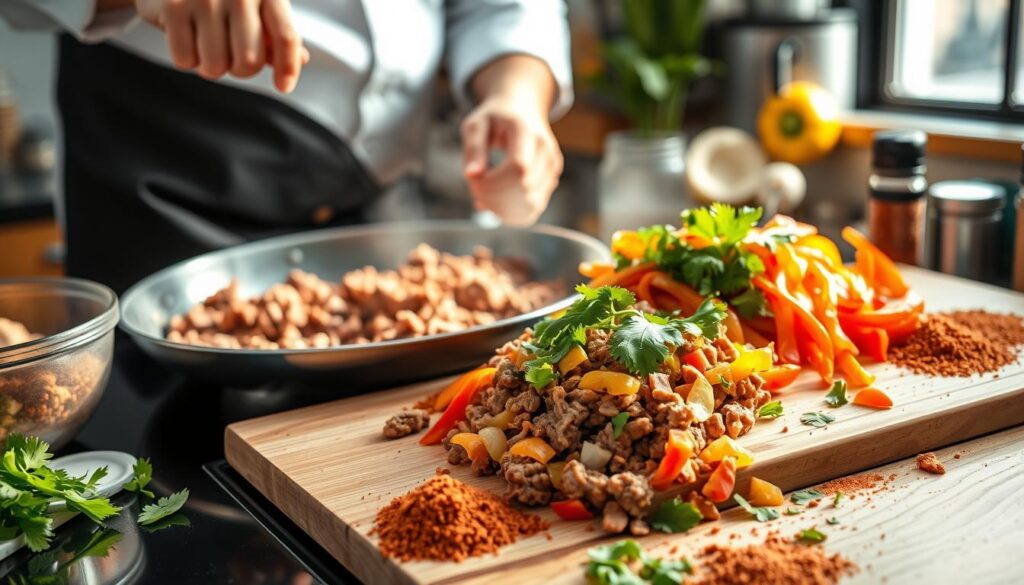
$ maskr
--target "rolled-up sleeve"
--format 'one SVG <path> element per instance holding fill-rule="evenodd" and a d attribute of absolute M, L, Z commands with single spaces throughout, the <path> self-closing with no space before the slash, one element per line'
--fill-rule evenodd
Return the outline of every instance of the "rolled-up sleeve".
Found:
<path fill-rule="evenodd" d="M 57 32 L 69 32 L 80 40 L 87 42 L 100 42 L 114 36 L 137 21 L 137 15 L 133 9 L 109 11 L 96 15 L 97 0 L 0 0 L 0 15 L 12 28 L 30 30 L 47 30 Z"/>
<path fill-rule="evenodd" d="M 551 111 L 551 118 L 558 118 L 568 110 L 572 103 L 573 94 L 569 47 L 569 37 L 566 3 L 562 0 L 446 0 L 446 41 L 447 63 L 457 101 L 468 107 L 472 102 L 469 83 L 474 73 L 495 58 L 510 54 L 523 54 L 533 56 L 545 62 L 553 75 L 558 87 L 557 95 Z"/>

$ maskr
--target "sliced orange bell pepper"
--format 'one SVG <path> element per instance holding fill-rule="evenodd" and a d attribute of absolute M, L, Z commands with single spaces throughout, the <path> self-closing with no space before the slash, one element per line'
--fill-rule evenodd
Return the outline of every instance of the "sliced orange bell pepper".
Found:
<path fill-rule="evenodd" d="M 690 365 L 703 373 L 709 369 L 711 365 L 703 351 L 699 350 L 696 350 L 683 356 L 682 359 L 683 363 Z"/>
<path fill-rule="evenodd" d="M 748 325 L 747 321 L 741 319 L 740 322 L 743 334 L 744 342 L 752 345 L 756 348 L 766 347 L 771 341 L 764 336 L 754 328 Z"/>
<path fill-rule="evenodd" d="M 886 393 L 876 388 L 865 388 L 857 393 L 853 399 L 853 404 L 878 409 L 887 409 L 893 407 L 893 401 Z"/>
<path fill-rule="evenodd" d="M 487 460 L 490 456 L 483 439 L 477 433 L 463 432 L 452 436 L 451 443 L 463 447 L 472 461 L 482 461 Z"/>
<path fill-rule="evenodd" d="M 718 503 L 724 502 L 730 498 L 733 492 L 735 486 L 736 472 L 736 458 L 729 456 L 725 456 L 711 474 L 702 489 L 702 494 L 713 502 Z"/>
<path fill-rule="evenodd" d="M 668 438 L 665 447 L 665 454 L 651 479 L 651 486 L 656 490 L 662 491 L 668 489 L 676 479 L 687 461 L 693 456 L 695 448 L 690 432 L 677 429 L 670 429 Z"/>
<path fill-rule="evenodd" d="M 547 442 L 540 438 L 536 437 L 528 437 L 517 442 L 510 448 L 508 452 L 513 455 L 529 457 L 541 463 L 545 464 L 556 455 L 556 451 Z"/>
<path fill-rule="evenodd" d="M 433 406 L 434 411 L 442 411 L 459 393 L 468 384 L 479 384 L 483 382 L 492 380 L 495 372 L 497 368 L 491 367 L 482 367 L 470 371 L 455 380 L 440 393 L 436 397 Z"/>
<path fill-rule="evenodd" d="M 814 314 L 827 331 L 832 341 L 834 353 L 850 352 L 855 354 L 859 352 L 856 346 L 845 333 L 839 323 L 835 299 L 831 286 L 830 278 L 820 264 L 812 261 L 808 269 L 808 278 L 814 285 L 811 297 L 814 308 Z"/>
<path fill-rule="evenodd" d="M 619 254 L 631 260 L 637 260 L 643 258 L 646 249 L 644 239 L 637 231 L 621 230 L 616 232 L 612 235 L 611 244 L 611 249 L 613 253 Z"/>
<path fill-rule="evenodd" d="M 495 368 L 480 368 L 474 378 L 477 383 L 467 383 L 451 401 L 438 420 L 418 442 L 422 445 L 430 445 L 440 443 L 451 429 L 455 428 L 458 422 L 465 419 L 467 407 L 478 392 L 492 383 Z"/>
<path fill-rule="evenodd" d="M 853 354 L 849 352 L 841 352 L 836 361 L 836 368 L 840 374 L 846 379 L 850 387 L 859 388 L 869 386 L 875 381 L 876 377 L 866 371 Z"/>
<path fill-rule="evenodd" d="M 889 334 L 890 342 L 897 343 L 895 334 L 906 335 L 915 331 L 919 321 L 918 317 L 924 310 L 924 300 L 916 294 L 911 293 L 901 299 L 889 302 L 877 310 L 854 312 L 840 312 L 838 316 L 841 324 L 846 329 L 853 327 L 879 327 L 885 329 Z"/>
<path fill-rule="evenodd" d="M 764 388 L 770 391 L 777 391 L 793 383 L 799 375 L 801 371 L 801 366 L 793 364 L 781 364 L 759 374 L 764 381 Z"/>
<path fill-rule="evenodd" d="M 865 250 L 872 258 L 874 265 L 873 281 L 876 288 L 882 288 L 888 297 L 904 297 L 910 289 L 895 263 L 885 254 L 873 244 L 863 234 L 848 226 L 842 229 L 842 237 L 848 242 L 859 252 Z"/>
<path fill-rule="evenodd" d="M 614 272 L 614 267 L 612 264 L 604 262 L 580 262 L 578 269 L 579 273 L 583 276 L 592 279 L 605 275 L 610 274 Z"/>
<path fill-rule="evenodd" d="M 704 298 L 688 285 L 676 281 L 667 274 L 659 272 L 651 281 L 651 286 L 666 293 L 675 299 L 680 309 L 684 315 L 692 315 L 704 300 Z"/>
<path fill-rule="evenodd" d="M 613 285 L 620 286 L 627 286 L 638 281 L 644 274 L 652 270 L 656 269 L 656 264 L 652 262 L 633 265 L 616 272 L 602 275 L 595 278 L 590 282 L 590 286 L 594 288 Z"/>
<path fill-rule="evenodd" d="M 833 241 L 826 237 L 818 234 L 814 234 L 802 237 L 797 240 L 796 246 L 801 247 L 808 248 L 820 253 L 829 263 L 833 267 L 839 267 L 843 265 L 842 258 L 839 249 Z"/>
<path fill-rule="evenodd" d="M 878 327 L 848 326 L 843 329 L 863 354 L 869 356 L 877 361 L 882 362 L 887 361 L 887 354 L 889 343 L 889 336 L 885 329 Z"/>
<path fill-rule="evenodd" d="M 784 502 L 784 497 L 780 488 L 769 482 L 755 477 L 751 478 L 748 500 L 751 505 L 756 506 L 781 506 Z"/>
<path fill-rule="evenodd" d="M 731 341 L 742 344 L 745 343 L 745 339 L 742 327 L 737 314 L 732 308 L 727 306 L 726 312 L 726 316 L 722 323 L 727 338 Z"/>
<path fill-rule="evenodd" d="M 575 499 L 551 502 L 550 507 L 559 518 L 569 521 L 575 521 L 588 520 L 594 518 L 594 515 L 579 498 Z"/>
<path fill-rule="evenodd" d="M 834 364 L 834 351 L 831 337 L 817 318 L 792 296 L 783 286 L 779 287 L 759 276 L 754 278 L 754 284 L 768 296 L 776 298 L 789 305 L 793 312 L 798 347 L 801 355 L 807 361 L 817 370 L 823 381 L 830 384 L 833 376 Z M 778 279 L 784 286 L 785 280 L 781 272 Z M 818 354 L 812 357 L 809 353 Z"/>
<path fill-rule="evenodd" d="M 778 296 L 768 296 L 768 302 L 774 314 L 776 325 L 776 351 L 781 361 L 793 364 L 801 364 L 801 358 L 796 338 L 795 320 L 792 308 L 786 300 Z"/>
<path fill-rule="evenodd" d="M 636 297 L 638 300 L 645 301 L 651 305 L 656 307 L 655 301 L 652 295 L 651 287 L 651 283 L 656 276 L 661 273 L 657 271 L 652 271 L 643 275 L 636 286 Z"/>

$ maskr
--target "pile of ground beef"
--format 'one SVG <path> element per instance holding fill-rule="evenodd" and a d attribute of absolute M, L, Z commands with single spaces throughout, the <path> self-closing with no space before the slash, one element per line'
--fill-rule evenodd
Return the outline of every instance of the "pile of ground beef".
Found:
<path fill-rule="evenodd" d="M 552 501 L 578 498 L 603 515 L 603 528 L 611 533 L 628 529 L 637 536 L 650 532 L 646 520 L 652 508 L 654 491 L 649 481 L 663 456 L 670 429 L 688 430 L 699 453 L 709 442 L 726 434 L 734 438 L 747 433 L 754 424 L 758 408 L 769 401 L 771 395 L 762 388 L 763 380 L 755 374 L 737 382 L 714 385 L 715 413 L 699 424 L 691 407 L 674 388 L 692 383 L 701 373 L 690 365 L 675 368 L 666 361 L 659 372 L 642 380 L 637 394 L 617 396 L 577 387 L 583 374 L 596 370 L 627 372 L 609 353 L 609 332 L 592 329 L 587 332 L 586 361 L 540 391 L 526 381 L 520 353 L 522 344 L 530 339 L 530 332 L 501 348 L 488 364 L 497 368 L 492 385 L 480 391 L 467 409 L 467 418 L 451 430 L 443 442 L 451 464 L 470 464 L 477 474 L 500 474 L 507 482 L 507 500 L 529 506 L 545 505 Z M 561 490 L 555 487 L 547 465 L 506 452 L 499 464 L 490 458 L 471 460 L 463 448 L 450 442 L 451 437 L 460 432 L 477 432 L 503 413 L 512 420 L 504 428 L 508 448 L 527 437 L 543 438 L 557 453 L 552 461 L 566 461 L 561 473 Z M 712 342 L 690 336 L 676 351 L 677 356 L 700 350 L 712 365 L 737 359 L 738 349 L 724 335 Z M 676 481 L 681 488 L 697 487 L 707 480 L 712 468 L 695 456 L 688 461 Z M 587 469 L 580 461 L 582 447 L 586 440 L 613 454 L 603 471 Z M 688 497 L 710 519 L 718 518 L 714 505 L 695 490 Z M 616 438 L 611 419 L 623 411 L 630 415 L 621 432 Z"/>

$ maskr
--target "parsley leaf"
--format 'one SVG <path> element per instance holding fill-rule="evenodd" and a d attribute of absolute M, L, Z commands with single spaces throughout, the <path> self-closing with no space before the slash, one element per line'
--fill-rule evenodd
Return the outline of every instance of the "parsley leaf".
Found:
<path fill-rule="evenodd" d="M 839 407 L 848 404 L 847 391 L 847 383 L 843 380 L 835 380 L 831 389 L 824 399 L 827 404 L 832 407 Z"/>
<path fill-rule="evenodd" d="M 831 517 L 826 520 L 826 522 L 830 525 L 837 525 L 841 522 L 835 517 Z"/>
<path fill-rule="evenodd" d="M 776 519 L 780 517 L 778 510 L 768 507 L 755 507 L 739 494 L 734 494 L 733 498 L 737 503 L 741 507 L 753 516 L 758 522 L 764 522 Z"/>
<path fill-rule="evenodd" d="M 617 440 L 623 431 L 625 425 L 629 418 L 628 412 L 623 411 L 612 417 L 611 422 L 613 429 L 613 438 Z"/>
<path fill-rule="evenodd" d="M 634 540 L 630 539 L 626 539 L 617 542 L 611 545 L 602 546 L 593 548 L 588 551 L 588 557 L 592 560 L 604 561 L 611 560 L 638 560 L 646 557 L 641 545 Z"/>
<path fill-rule="evenodd" d="M 791 494 L 790 498 L 793 503 L 798 505 L 802 505 L 815 500 L 822 498 L 825 494 L 815 489 L 806 489 L 804 490 L 800 490 Z"/>
<path fill-rule="evenodd" d="M 768 403 L 761 407 L 758 411 L 758 417 L 765 418 L 776 418 L 783 415 L 783 406 L 780 400 L 776 400 Z"/>
<path fill-rule="evenodd" d="M 802 510 L 801 509 L 794 507 L 789 507 L 783 512 L 788 516 L 801 514 Z"/>
<path fill-rule="evenodd" d="M 639 576 L 634 573 L 627 563 L 633 560 L 647 560 L 647 556 L 640 545 L 635 540 L 623 540 L 611 545 L 592 548 L 588 551 L 589 561 L 584 572 L 590 581 L 602 585 L 644 585 L 645 583 Z"/>
<path fill-rule="evenodd" d="M 133 479 L 123 486 L 125 490 L 136 492 L 146 496 L 151 499 L 155 497 L 153 492 L 145 489 L 151 480 L 153 469 L 151 464 L 148 458 L 138 458 L 133 467 Z"/>
<path fill-rule="evenodd" d="M 144 526 L 150 525 L 177 512 L 187 501 L 189 494 L 188 488 L 159 499 L 156 503 L 145 505 L 138 517 L 138 523 Z"/>
<path fill-rule="evenodd" d="M 798 540 L 805 543 L 814 544 L 822 542 L 827 539 L 827 535 L 817 530 L 817 529 L 813 527 L 811 528 L 802 530 L 798 536 Z"/>
<path fill-rule="evenodd" d="M 835 421 L 833 416 L 820 412 L 809 412 L 801 414 L 800 418 L 800 423 L 817 428 L 822 428 Z"/>
<path fill-rule="evenodd" d="M 833 502 L 833 507 L 838 508 L 845 494 L 841 491 L 837 491 L 834 495 Z"/>
<path fill-rule="evenodd" d="M 692 567 L 688 561 L 684 559 L 675 560 L 658 558 L 650 558 L 645 560 L 642 568 L 640 572 L 641 577 L 648 580 L 653 585 L 680 585 L 684 581 L 685 574 L 692 573 Z"/>
<path fill-rule="evenodd" d="M 609 349 L 612 356 L 631 371 L 644 376 L 657 371 L 659 366 L 670 354 L 669 346 L 676 347 L 683 344 L 682 334 L 678 328 L 671 324 L 669 319 L 649 314 L 628 316 L 611 337 Z"/>
<path fill-rule="evenodd" d="M 543 362 L 536 366 L 532 367 L 528 365 L 525 376 L 526 381 L 532 385 L 538 390 L 542 390 L 555 380 L 555 374 L 551 363 Z"/>
<path fill-rule="evenodd" d="M 651 520 L 651 528 L 668 533 L 684 532 L 696 525 L 704 518 L 695 505 L 689 502 L 684 502 L 678 497 L 661 503 Z"/>

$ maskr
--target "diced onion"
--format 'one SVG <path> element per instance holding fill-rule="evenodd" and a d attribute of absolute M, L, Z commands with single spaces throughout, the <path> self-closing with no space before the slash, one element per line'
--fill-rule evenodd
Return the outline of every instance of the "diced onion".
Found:
<path fill-rule="evenodd" d="M 583 443 L 580 458 L 581 463 L 588 469 L 598 471 L 602 471 L 610 460 L 613 454 L 609 451 L 591 442 L 588 441 Z"/>
<path fill-rule="evenodd" d="M 502 430 L 496 427 L 490 426 L 481 429 L 478 433 L 483 441 L 485 447 L 491 458 L 495 461 L 499 461 L 506 450 L 507 444 L 506 436 Z"/>
<path fill-rule="evenodd" d="M 714 409 L 714 393 L 712 385 L 703 376 L 699 376 L 692 385 L 687 395 L 686 400 L 687 404 L 691 407 L 696 422 L 704 422 L 712 416 Z"/>

